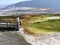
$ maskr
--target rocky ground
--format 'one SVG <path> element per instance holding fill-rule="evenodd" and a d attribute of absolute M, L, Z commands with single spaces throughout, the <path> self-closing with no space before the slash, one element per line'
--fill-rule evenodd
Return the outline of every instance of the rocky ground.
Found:
<path fill-rule="evenodd" d="M 0 45 L 31 45 L 27 43 L 22 36 L 19 35 L 15 32 L 0 32 Z"/>
<path fill-rule="evenodd" d="M 39 34 L 37 35 L 36 33 L 35 35 L 26 34 L 24 33 L 23 29 L 20 29 L 17 33 L 16 31 L 5 31 L 5 32 L 2 32 L 0 31 L 0 45 L 60 45 L 60 33 L 55 33 L 55 34 Z M 22 37 L 22 36 L 24 36 Z M 27 40 L 25 41 L 25 40 Z M 26 42 L 26 41 L 28 41 Z M 27 43 L 27 42 L 29 42 Z M 22 35 L 22 36 L 21 35 Z M 24 37 L 24 38 L 23 38 Z M 30 43 L 30 44 L 29 44 Z"/>

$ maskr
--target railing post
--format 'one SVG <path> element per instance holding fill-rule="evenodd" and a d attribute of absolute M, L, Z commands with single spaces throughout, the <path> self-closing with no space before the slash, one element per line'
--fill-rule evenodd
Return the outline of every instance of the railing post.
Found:
<path fill-rule="evenodd" d="M 19 17 L 16 18 L 16 23 L 17 29 L 15 30 L 19 30 L 19 26 L 20 28 L 19 24 L 20 26 L 19 21 Z"/>

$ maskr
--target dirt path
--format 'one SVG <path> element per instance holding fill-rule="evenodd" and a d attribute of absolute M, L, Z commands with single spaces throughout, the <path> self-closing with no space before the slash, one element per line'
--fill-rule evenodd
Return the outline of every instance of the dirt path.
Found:
<path fill-rule="evenodd" d="M 0 32 L 0 45 L 31 45 L 27 43 L 23 38 L 23 37 L 17 34 L 15 33 L 17 32 Z"/>

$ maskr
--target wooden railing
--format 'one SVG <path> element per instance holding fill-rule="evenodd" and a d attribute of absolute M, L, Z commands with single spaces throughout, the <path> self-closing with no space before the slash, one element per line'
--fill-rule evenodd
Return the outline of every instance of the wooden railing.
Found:
<path fill-rule="evenodd" d="M 0 22 L 0 31 L 18 31 L 19 29 L 19 18 L 17 16 L 16 20 L 17 21 L 13 23 L 13 22 L 1 21 Z"/>

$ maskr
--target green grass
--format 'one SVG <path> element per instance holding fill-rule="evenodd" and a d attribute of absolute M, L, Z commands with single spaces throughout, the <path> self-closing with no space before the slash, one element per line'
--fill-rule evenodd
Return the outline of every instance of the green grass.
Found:
<path fill-rule="evenodd" d="M 40 22 L 34 22 L 32 25 L 31 23 L 31 27 L 35 28 L 40 29 L 51 32 L 60 32 L 60 19 L 51 19 L 46 21 Z"/>

